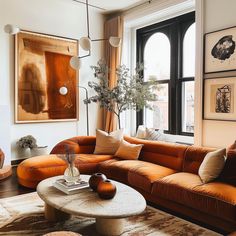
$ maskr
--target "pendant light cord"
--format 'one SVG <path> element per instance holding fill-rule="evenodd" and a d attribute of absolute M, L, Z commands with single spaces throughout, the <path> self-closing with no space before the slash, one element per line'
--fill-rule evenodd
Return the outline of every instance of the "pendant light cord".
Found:
<path fill-rule="evenodd" d="M 88 6 L 89 8 L 88 0 L 86 0 L 86 6 L 87 20 L 87 29 L 88 37 L 90 40 L 90 35 L 89 22 L 89 11 Z"/>

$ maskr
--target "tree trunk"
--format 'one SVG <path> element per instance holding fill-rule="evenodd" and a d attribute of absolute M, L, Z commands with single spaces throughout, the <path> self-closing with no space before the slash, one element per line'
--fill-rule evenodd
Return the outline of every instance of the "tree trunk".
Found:
<path fill-rule="evenodd" d="M 118 124 L 119 130 L 121 128 L 120 115 L 120 114 L 117 115 L 118 120 Z"/>

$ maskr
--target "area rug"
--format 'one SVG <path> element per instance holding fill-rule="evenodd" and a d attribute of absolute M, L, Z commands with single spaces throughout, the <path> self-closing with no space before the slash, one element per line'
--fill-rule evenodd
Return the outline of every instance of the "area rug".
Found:
<path fill-rule="evenodd" d="M 44 219 L 44 203 L 38 196 L 36 192 L 32 193 L 26 194 L 8 198 L 0 199 L 0 235 L 8 236 L 21 235 L 27 236 L 28 235 L 42 235 L 49 232 L 62 230 L 66 230 L 80 233 L 84 236 L 99 236 L 95 229 L 95 220 L 90 218 L 78 217 L 73 216 L 71 219 L 63 222 L 53 223 Z M 172 235 L 179 236 L 215 236 L 219 234 L 184 220 L 148 206 L 143 214 L 133 217 L 127 218 L 125 221 L 125 228 L 122 236 L 168 236 Z"/>

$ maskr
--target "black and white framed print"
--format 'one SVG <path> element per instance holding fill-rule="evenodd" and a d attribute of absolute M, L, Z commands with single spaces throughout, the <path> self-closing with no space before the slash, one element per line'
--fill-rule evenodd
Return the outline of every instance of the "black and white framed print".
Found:
<path fill-rule="evenodd" d="M 224 78 L 206 79 L 204 81 L 204 119 L 217 120 L 221 120 L 236 121 L 236 77 L 226 77 L 228 78 Z"/>
<path fill-rule="evenodd" d="M 236 27 L 233 27 L 205 34 L 205 45 L 204 71 L 205 73 L 209 73 L 220 72 L 236 70 L 236 52 L 235 48 L 236 36 Z"/>

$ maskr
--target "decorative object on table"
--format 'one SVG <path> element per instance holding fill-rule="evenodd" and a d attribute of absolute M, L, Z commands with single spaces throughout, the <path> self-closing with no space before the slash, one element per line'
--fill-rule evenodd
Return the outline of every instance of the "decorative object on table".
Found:
<path fill-rule="evenodd" d="M 106 180 L 100 181 L 97 188 L 97 192 L 100 198 L 105 199 L 111 199 L 115 196 L 116 192 L 116 188 L 115 184 L 113 184 L 111 180 L 107 179 Z"/>
<path fill-rule="evenodd" d="M 103 154 L 114 155 L 119 147 L 121 142 L 123 138 L 123 129 L 116 130 L 112 132 L 108 133 L 104 131 L 97 129 L 96 132 L 96 144 L 94 152 L 94 154 Z"/>
<path fill-rule="evenodd" d="M 19 139 L 16 143 L 17 148 L 18 156 L 22 158 L 22 157 L 27 158 L 27 157 L 31 157 L 31 151 L 29 151 L 33 148 L 37 147 L 36 139 L 31 135 L 26 135 L 28 136 L 24 136 Z"/>
<path fill-rule="evenodd" d="M 16 54 L 15 97 L 15 123 L 52 122 L 66 120 L 77 120 L 77 114 L 76 87 L 77 77 L 76 72 L 70 66 L 70 61 L 71 57 L 77 54 L 78 42 L 75 40 L 42 34 L 24 31 L 20 31 L 16 36 L 15 54 Z M 62 85 L 66 85 L 66 86 L 70 92 L 66 96 L 56 93 Z"/>
<path fill-rule="evenodd" d="M 18 154 L 22 157 L 37 156 L 47 154 L 47 146 L 38 146 L 37 144 L 37 140 L 31 135 L 26 135 L 28 136 L 24 136 L 17 141 L 16 144 L 18 148 Z"/>
<path fill-rule="evenodd" d="M 96 41 L 94 42 L 101 41 L 109 41 L 110 45 L 113 47 L 119 47 L 121 43 L 121 38 L 119 37 L 112 36 L 107 39 L 91 39 L 90 34 L 89 14 L 89 5 L 88 0 L 86 0 L 86 14 L 87 32 L 87 36 L 84 36 L 79 39 L 80 46 L 83 50 L 88 51 L 88 54 L 81 56 L 73 56 L 70 61 L 70 64 L 72 68 L 76 70 L 81 68 L 81 59 L 87 57 L 91 55 L 91 42 Z"/>
<path fill-rule="evenodd" d="M 70 153 L 70 151 L 69 149 L 66 145 L 65 149 L 66 149 L 65 159 L 68 165 L 64 173 L 64 178 L 66 181 L 67 182 L 72 184 L 76 183 L 80 181 L 80 173 L 78 168 L 74 166 L 75 156 L 77 155 Z"/>
<path fill-rule="evenodd" d="M 157 97 L 153 90 L 157 88 L 157 81 L 152 79 L 148 80 L 147 82 L 143 83 L 143 78 L 141 75 L 142 69 L 143 71 L 143 66 L 137 67 L 134 75 L 129 75 L 129 69 L 124 65 L 123 65 L 116 69 L 117 80 L 117 84 L 112 88 L 109 87 L 108 80 L 108 75 L 109 71 L 106 65 L 103 60 L 99 60 L 96 66 L 90 66 L 94 72 L 94 76 L 100 81 L 98 82 L 89 82 L 88 86 L 93 89 L 96 94 L 92 96 L 88 99 L 83 101 L 86 103 L 90 103 L 93 102 L 100 103 L 100 107 L 102 107 L 116 115 L 118 120 L 119 128 L 121 127 L 120 120 L 120 116 L 123 111 L 130 109 L 137 110 L 143 109 L 144 107 L 152 109 L 150 102 L 156 101 Z"/>
<path fill-rule="evenodd" d="M 89 184 L 90 188 L 94 190 L 95 191 L 97 191 L 97 188 L 100 182 L 105 180 L 107 179 L 105 175 L 101 173 L 96 173 L 92 175 L 89 179 Z"/>
<path fill-rule="evenodd" d="M 12 169 L 11 165 L 6 165 L 4 166 L 5 155 L 3 151 L 0 148 L 0 180 L 6 179 L 8 177 L 12 175 Z"/>
<path fill-rule="evenodd" d="M 206 79 L 204 81 L 204 119 L 215 120 L 221 120 L 236 121 L 236 77 L 226 77 L 228 78 L 224 78 Z"/>
<path fill-rule="evenodd" d="M 5 157 L 5 156 L 2 150 L 0 148 L 0 170 L 2 168 L 4 163 Z"/>
<path fill-rule="evenodd" d="M 77 182 L 73 183 L 69 183 L 64 179 L 57 179 L 53 184 L 54 187 L 63 192 L 69 195 L 72 194 L 78 193 L 81 189 L 87 188 L 89 187 L 89 183 L 85 181 L 81 180 Z"/>
<path fill-rule="evenodd" d="M 206 73 L 210 73 L 227 71 L 231 71 L 236 69 L 235 61 L 236 59 L 235 43 L 236 35 L 236 27 L 229 27 L 231 28 L 226 28 L 221 30 L 212 32 L 205 34 L 205 59 L 204 72 Z"/>

